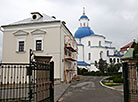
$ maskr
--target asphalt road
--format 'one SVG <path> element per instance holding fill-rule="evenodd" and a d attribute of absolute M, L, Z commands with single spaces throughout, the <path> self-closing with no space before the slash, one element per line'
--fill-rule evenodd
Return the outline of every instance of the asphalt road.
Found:
<path fill-rule="evenodd" d="M 96 77 L 90 76 L 85 78 L 84 78 L 77 82 L 73 82 L 69 89 L 67 90 L 63 96 L 64 100 L 64 102 L 123 102 L 123 96 L 122 92 L 121 92 L 114 90 L 106 88 L 100 85 L 99 82 L 103 77 Z"/>

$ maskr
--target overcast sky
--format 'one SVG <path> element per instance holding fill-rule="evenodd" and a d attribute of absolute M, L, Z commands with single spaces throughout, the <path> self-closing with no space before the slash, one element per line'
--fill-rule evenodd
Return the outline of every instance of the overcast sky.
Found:
<path fill-rule="evenodd" d="M 112 41 L 114 46 L 118 48 L 118 49 L 125 44 L 133 40 L 134 39 L 138 39 L 138 0 L 1 0 L 0 5 L 0 25 L 3 25 L 15 22 L 16 21 L 21 20 L 25 18 L 31 17 L 30 13 L 38 11 L 36 12 L 44 13 L 50 16 L 54 16 L 58 19 L 63 20 L 67 23 L 67 26 L 73 34 L 74 34 L 77 29 L 79 25 L 79 21 L 78 20 L 81 15 L 82 15 L 82 10 L 84 6 L 86 9 L 86 14 L 89 18 L 90 20 L 90 24 L 89 24 L 92 30 L 97 34 L 103 34 L 106 38 L 108 40 Z M 0 32 L 0 57 L 1 59 L 2 41 L 2 32 Z"/>

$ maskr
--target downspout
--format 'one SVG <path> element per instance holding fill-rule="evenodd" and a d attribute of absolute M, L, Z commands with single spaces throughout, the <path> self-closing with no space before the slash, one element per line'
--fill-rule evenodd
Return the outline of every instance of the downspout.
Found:
<path fill-rule="evenodd" d="M 59 80 L 63 82 L 64 80 L 64 66 L 61 66 L 66 64 L 63 63 L 64 59 L 62 59 L 62 53 L 64 54 L 64 51 L 62 52 L 62 46 L 61 48 L 62 42 L 62 41 L 64 38 L 62 40 L 62 31 L 61 33 L 62 27 L 62 22 L 61 22 L 60 26 L 61 24 L 60 29 L 60 74 L 61 80 Z M 63 36 L 64 36 L 64 35 L 63 34 Z M 64 42 L 63 41 L 63 43 L 64 43 Z"/>
<path fill-rule="evenodd" d="M 3 40 L 2 41 L 2 45 L 1 48 L 2 46 L 1 58 L 0 63 L 2 63 L 3 55 Z M 3 32 L 4 32 L 4 30 L 0 25 L 0 31 Z M 2 36 L 2 40 L 3 39 L 3 34 Z"/>
<path fill-rule="evenodd" d="M 60 81 L 62 81 L 61 68 L 62 59 L 61 58 L 61 50 L 62 52 L 61 46 L 62 42 L 61 41 L 61 33 L 62 23 L 59 25 L 61 25 L 60 28 L 60 79 L 61 77 Z"/>

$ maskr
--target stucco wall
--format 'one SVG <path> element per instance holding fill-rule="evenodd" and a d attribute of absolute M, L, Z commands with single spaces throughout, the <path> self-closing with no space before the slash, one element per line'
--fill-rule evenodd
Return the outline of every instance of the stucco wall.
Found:
<path fill-rule="evenodd" d="M 83 54 L 84 50 L 84 46 L 78 46 L 78 61 L 84 61 L 84 52 Z"/>
<path fill-rule="evenodd" d="M 29 48 L 34 49 L 34 35 L 31 34 L 31 32 L 37 29 L 39 29 L 46 32 L 46 34 L 44 34 L 43 45 L 43 51 L 37 52 L 36 50 L 35 53 L 38 56 L 50 56 L 54 57 L 51 59 L 53 60 L 55 65 L 54 66 L 54 74 L 55 78 L 61 79 L 60 78 L 64 75 L 61 75 L 61 69 L 63 69 L 63 65 L 61 68 L 62 61 L 64 54 L 63 56 L 64 48 L 64 40 L 63 31 L 61 34 L 60 25 L 59 23 L 55 23 L 51 24 L 52 23 L 47 24 L 47 23 L 45 24 L 41 24 L 27 25 L 23 26 L 5 27 L 5 29 L 3 39 L 3 47 L 2 62 L 11 63 L 11 62 L 15 62 L 20 63 L 18 62 L 25 63 L 29 62 Z M 28 35 L 26 35 L 26 41 L 25 39 L 26 45 L 25 52 L 19 53 L 20 52 L 16 52 L 16 47 L 17 43 L 16 41 L 16 37 L 13 33 L 19 30 L 22 30 L 28 33 Z M 62 53 L 62 57 L 61 55 Z"/>

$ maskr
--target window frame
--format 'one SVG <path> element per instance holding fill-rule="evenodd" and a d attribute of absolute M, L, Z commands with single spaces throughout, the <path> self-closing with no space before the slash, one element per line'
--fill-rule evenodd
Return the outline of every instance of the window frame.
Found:
<path fill-rule="evenodd" d="M 44 47 L 43 49 L 43 44 L 44 40 L 43 42 L 44 36 L 36 35 L 34 35 L 34 51 L 43 51 Z M 41 50 L 36 50 L 36 42 L 37 40 L 41 40 Z"/>
<path fill-rule="evenodd" d="M 36 46 L 36 51 L 42 51 L 42 40 L 36 40 L 35 44 Z"/>
<path fill-rule="evenodd" d="M 25 52 L 26 50 L 26 36 L 17 36 L 16 39 L 16 52 Z M 24 51 L 19 51 L 19 42 L 20 42 L 23 41 L 24 43 Z"/>
<path fill-rule="evenodd" d="M 25 42 L 23 41 L 18 41 L 19 45 L 18 43 L 18 52 L 24 52 Z M 24 44 L 21 44 L 22 43 Z M 23 48 L 22 49 L 22 47 L 23 47 Z"/>
<path fill-rule="evenodd" d="M 88 60 L 91 60 L 91 53 L 88 53 Z"/>

